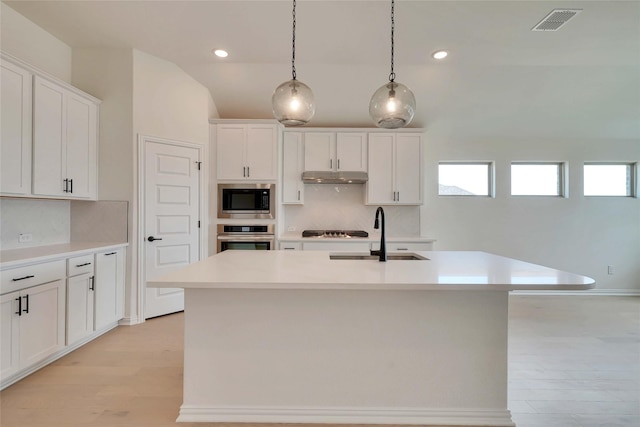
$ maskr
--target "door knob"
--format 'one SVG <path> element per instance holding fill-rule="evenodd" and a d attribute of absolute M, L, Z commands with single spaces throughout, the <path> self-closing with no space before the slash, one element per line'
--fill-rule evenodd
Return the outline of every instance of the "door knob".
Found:
<path fill-rule="evenodd" d="M 156 240 L 164 240 L 161 238 L 156 238 L 153 236 L 149 236 L 147 240 L 150 242 L 152 242 Z"/>

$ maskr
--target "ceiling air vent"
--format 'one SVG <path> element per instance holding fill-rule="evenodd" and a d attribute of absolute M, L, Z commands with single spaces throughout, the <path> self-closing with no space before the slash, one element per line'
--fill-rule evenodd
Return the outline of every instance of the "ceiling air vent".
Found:
<path fill-rule="evenodd" d="M 531 30 L 534 31 L 556 31 L 572 18 L 583 10 L 579 9 L 556 9 L 551 12 Z"/>

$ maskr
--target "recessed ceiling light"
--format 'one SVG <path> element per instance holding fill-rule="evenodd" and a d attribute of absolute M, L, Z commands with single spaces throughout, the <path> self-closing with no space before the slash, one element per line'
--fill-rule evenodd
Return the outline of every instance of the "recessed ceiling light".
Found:
<path fill-rule="evenodd" d="M 442 50 L 440 50 L 433 53 L 432 56 L 434 59 L 441 60 L 447 57 L 448 55 L 448 51 Z"/>
<path fill-rule="evenodd" d="M 223 58 L 227 57 L 228 56 L 228 52 L 224 50 L 220 49 L 216 49 L 212 52 L 217 56 Z"/>

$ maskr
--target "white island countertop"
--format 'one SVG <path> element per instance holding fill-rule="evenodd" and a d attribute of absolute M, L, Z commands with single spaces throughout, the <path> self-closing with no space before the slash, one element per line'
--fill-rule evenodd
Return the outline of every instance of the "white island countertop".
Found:
<path fill-rule="evenodd" d="M 527 290 L 584 290 L 593 288 L 596 284 L 592 278 L 483 252 L 469 251 L 433 251 L 415 252 L 428 260 L 392 260 L 385 262 L 374 260 L 331 260 L 329 251 L 234 251 L 228 250 L 148 282 L 149 287 L 197 289 L 235 288 L 240 289 L 315 289 L 372 290 L 482 290 L 506 291 Z"/>

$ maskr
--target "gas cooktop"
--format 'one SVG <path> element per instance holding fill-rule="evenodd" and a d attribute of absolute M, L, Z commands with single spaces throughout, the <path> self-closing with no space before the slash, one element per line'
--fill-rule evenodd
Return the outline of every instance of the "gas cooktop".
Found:
<path fill-rule="evenodd" d="M 363 238 L 368 237 L 368 232 L 361 230 L 304 230 L 302 233 L 302 237 L 325 238 L 352 238 L 356 237 Z"/>

